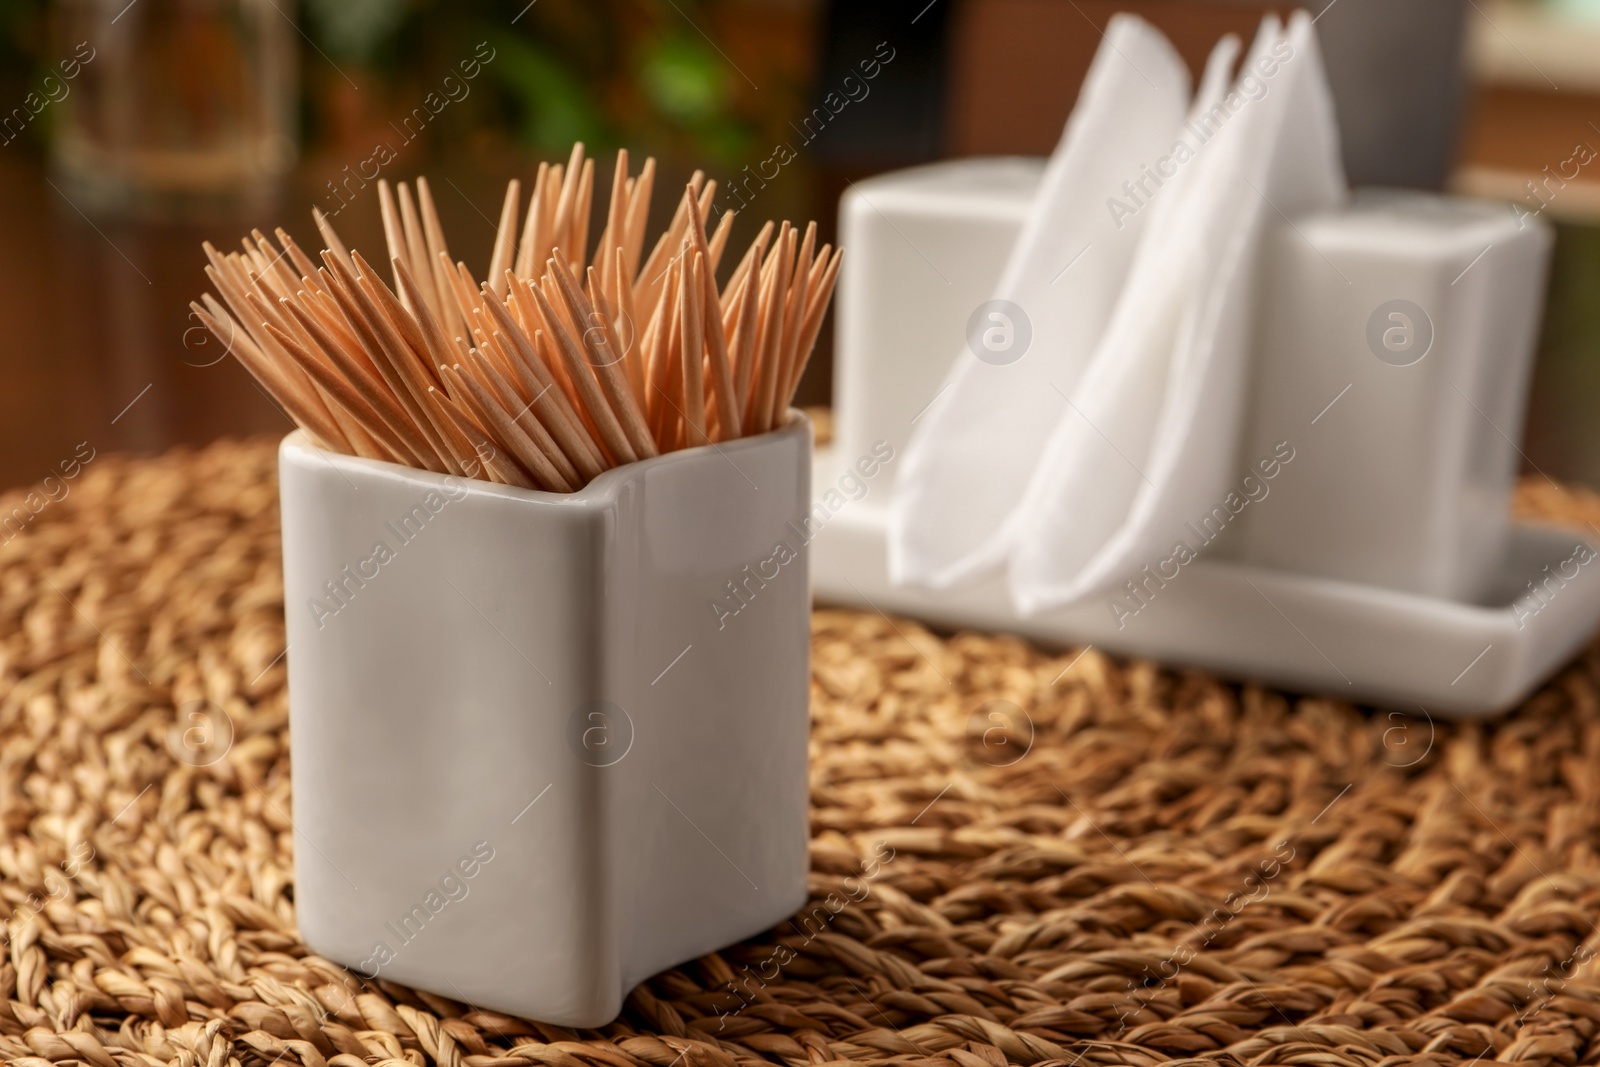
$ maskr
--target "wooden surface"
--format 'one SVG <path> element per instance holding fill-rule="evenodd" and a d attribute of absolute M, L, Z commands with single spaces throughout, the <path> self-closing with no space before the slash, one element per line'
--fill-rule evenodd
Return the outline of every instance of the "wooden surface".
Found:
<path fill-rule="evenodd" d="M 40 161 L 18 154 L 0 160 L 0 365 L 0 488 L 38 482 L 85 442 L 98 453 L 126 451 L 150 453 L 180 444 L 202 444 L 221 437 L 286 432 L 292 425 L 248 375 L 189 314 L 188 303 L 208 289 L 202 240 L 230 249 L 249 228 L 283 225 L 307 248 L 321 248 L 309 215 L 318 197 L 308 178 L 290 186 L 275 205 L 189 223 L 120 222 L 85 218 Z M 465 168 L 437 172 L 441 216 L 451 231 L 453 250 L 473 263 L 487 260 L 501 191 L 494 177 Z M 340 232 L 358 249 L 382 248 L 375 194 L 340 216 Z"/>
<path fill-rule="evenodd" d="M 200 240 L 232 244 L 243 231 L 238 220 L 213 225 L 163 226 L 90 222 L 60 193 L 39 162 L 20 155 L 0 158 L 0 234 L 0 422 L 0 485 L 13 486 L 41 480 L 85 441 L 98 452 L 153 451 L 178 443 L 201 443 L 226 435 L 248 435 L 289 429 L 289 423 L 232 358 L 218 360 L 218 348 L 188 315 L 187 303 L 206 288 Z"/>
<path fill-rule="evenodd" d="M 0 156 L 0 488 L 37 483 L 85 442 L 98 451 L 154 452 L 172 445 L 288 429 L 288 422 L 231 359 L 216 361 L 217 347 L 188 315 L 188 302 L 206 288 L 200 240 L 231 247 L 247 227 L 283 224 L 307 247 L 318 247 L 308 209 L 326 196 L 315 163 L 307 164 L 275 204 L 245 216 L 181 225 L 90 222 L 53 186 L 42 162 L 13 146 Z M 1264 4 L 1161 0 L 1122 6 L 1108 0 L 987 0 L 952 9 L 952 28 L 963 46 L 951 49 L 946 152 L 1046 151 L 1054 144 L 1100 36 L 1096 28 L 1117 6 L 1137 7 L 1160 25 L 1196 69 L 1219 31 L 1250 32 Z M 1600 484 L 1600 431 L 1591 430 L 1599 324 L 1589 309 L 1600 247 L 1587 230 L 1563 230 L 1552 316 L 1530 414 L 1527 449 L 1530 464 L 1555 476 Z M 1600 145 L 1600 100 L 1574 93 L 1505 87 L 1476 91 L 1468 108 L 1460 158 L 1471 173 L 1502 179 L 1563 162 L 1579 139 Z M 473 159 L 431 169 L 453 246 L 473 265 L 487 260 L 499 190 L 510 161 Z M 815 213 L 828 238 L 842 181 L 821 167 L 812 175 L 815 198 L 806 208 L 775 198 L 757 211 L 785 216 Z M 375 203 L 352 208 L 338 223 L 358 248 L 381 246 Z M 827 403 L 831 330 L 827 328 L 801 396 L 806 403 Z M 1592 166 L 1551 205 L 1552 218 L 1600 201 Z M 1004 33 L 1005 19 L 973 17 L 980 8 L 1032 22 L 1033 33 Z M 1011 80 L 977 77 L 998 67 L 1011 72 Z"/>
<path fill-rule="evenodd" d="M 85 218 L 38 159 L 0 154 L 0 420 L 0 488 L 38 483 L 85 442 L 97 452 L 153 453 L 180 444 L 201 444 L 223 437 L 288 432 L 291 422 L 189 313 L 188 303 L 208 289 L 202 240 L 230 250 L 249 229 L 282 226 L 307 250 L 323 247 L 309 216 L 312 204 L 327 205 L 327 193 L 308 177 L 318 169 L 309 164 L 285 187 L 276 204 L 190 223 L 120 222 Z M 527 160 L 464 158 L 428 168 L 452 252 L 481 272 L 487 265 L 506 176 Z M 371 186 L 338 217 L 339 233 L 357 251 L 383 250 L 376 194 Z M 677 189 L 688 175 L 667 164 L 658 175 L 658 188 Z M 664 227 L 673 198 L 658 196 L 649 233 Z M 741 218 L 734 232 L 735 245 L 748 241 L 760 224 Z M 405 167 L 392 176 L 410 179 L 415 170 Z M 768 207 L 775 213 L 787 206 L 775 198 Z"/>

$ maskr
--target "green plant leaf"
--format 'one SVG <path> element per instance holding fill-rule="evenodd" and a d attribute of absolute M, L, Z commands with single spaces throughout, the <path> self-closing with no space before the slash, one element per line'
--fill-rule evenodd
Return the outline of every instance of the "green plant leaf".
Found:
<path fill-rule="evenodd" d="M 726 61 L 699 40 L 680 35 L 662 37 L 645 53 L 640 71 L 640 83 L 648 100 L 664 115 L 692 128 L 704 126 L 727 115 L 732 97 Z"/>
<path fill-rule="evenodd" d="M 515 101 L 520 112 L 522 137 L 534 145 L 550 148 L 563 148 L 578 140 L 590 143 L 608 143 L 607 123 L 593 100 L 593 91 L 578 73 L 541 46 L 519 38 L 506 36 L 494 41 L 498 54 L 490 70 Z"/>

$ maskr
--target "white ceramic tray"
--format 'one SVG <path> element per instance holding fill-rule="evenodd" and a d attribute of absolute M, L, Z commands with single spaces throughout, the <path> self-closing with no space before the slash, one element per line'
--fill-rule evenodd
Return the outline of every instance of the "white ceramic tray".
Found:
<path fill-rule="evenodd" d="M 936 592 L 892 585 L 887 576 L 885 538 L 887 486 L 873 486 L 868 496 L 834 509 L 811 542 L 814 592 L 819 602 L 848 605 L 920 619 L 936 625 L 1011 632 L 1048 646 L 1084 645 L 1304 692 L 1325 694 L 1400 710 L 1468 717 L 1490 714 L 1516 704 L 1581 649 L 1600 623 L 1600 550 L 1578 532 L 1563 528 L 1517 523 L 1488 607 L 1208 559 L 1194 560 L 1122 626 L 1102 601 L 1026 619 L 1014 612 L 999 575 L 964 589 Z M 819 491 L 834 487 L 840 473 L 830 449 L 819 449 L 812 484 Z"/>

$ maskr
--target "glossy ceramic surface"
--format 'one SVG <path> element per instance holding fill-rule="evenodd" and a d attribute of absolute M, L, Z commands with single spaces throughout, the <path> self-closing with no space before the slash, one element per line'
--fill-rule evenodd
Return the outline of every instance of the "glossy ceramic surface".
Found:
<path fill-rule="evenodd" d="M 1107 598 L 1028 618 L 1017 614 L 998 575 L 961 589 L 933 592 L 891 584 L 887 573 L 885 510 L 867 499 L 839 510 L 813 542 L 813 568 L 818 602 L 852 605 L 926 620 L 936 625 L 1015 633 L 1052 646 L 1091 644 L 1102 651 L 1153 658 L 1164 665 L 1202 667 L 1231 678 L 1365 702 L 1415 715 L 1480 716 L 1511 707 L 1580 650 L 1600 623 L 1600 549 L 1585 535 L 1559 528 L 1512 524 L 1508 550 L 1492 573 L 1482 606 L 1202 556 L 1181 568 L 1173 579 L 1145 586 L 1141 599 Z M 819 451 L 815 479 L 819 489 L 840 478 L 844 457 Z"/>
<path fill-rule="evenodd" d="M 608 472 L 574 495 L 531 492 L 319 451 L 295 433 L 280 448 L 296 850 L 296 904 L 301 932 L 312 949 L 351 968 L 515 1015 L 568 1026 L 596 1026 L 614 1018 L 628 989 L 650 974 L 754 934 L 780 921 L 804 903 L 807 841 L 808 552 L 798 532 L 809 501 L 810 427 L 799 415 L 773 434 L 665 455 Z"/>
<path fill-rule="evenodd" d="M 1536 220 L 1519 220 L 1504 205 L 1412 192 L 1362 189 L 1347 208 L 1272 226 L 1264 242 L 1250 408 L 1241 469 L 1285 442 L 1297 455 L 1272 486 L 1273 501 L 1244 509 L 1230 554 L 1248 563 L 1457 600 L 1479 601 L 1490 589 L 1510 539 L 1510 504 L 1551 247 L 1550 228 Z"/>
<path fill-rule="evenodd" d="M 851 251 L 838 298 L 836 446 L 818 454 L 814 573 L 818 598 L 953 625 L 1012 632 L 1052 644 L 1083 644 L 1310 692 L 1325 692 L 1412 712 L 1481 715 L 1512 705 L 1576 652 L 1600 622 L 1600 573 L 1585 535 L 1509 524 L 1507 502 L 1548 240 L 1538 225 L 1521 226 L 1502 208 L 1419 194 L 1361 193 L 1352 208 L 1271 235 L 1264 288 L 1299 309 L 1260 309 L 1253 407 L 1239 464 L 1243 475 L 1284 441 L 1296 456 L 1270 484 L 1271 497 L 1246 507 L 1243 525 L 1170 578 L 1140 575 L 1138 591 L 1101 598 L 1029 619 L 1019 615 L 997 574 L 955 590 L 933 592 L 892 585 L 885 564 L 885 532 L 894 465 L 871 479 L 855 473 L 863 460 L 904 450 L 911 423 L 936 395 L 962 346 L 968 315 L 990 297 L 1039 175 L 1036 163 L 973 159 L 907 170 L 861 182 L 841 207 L 841 230 Z M 1382 344 L 1394 299 L 1421 307 L 1434 337 L 1426 350 L 1393 351 Z M 1379 354 L 1366 341 L 1368 321 L 1378 322 Z"/>

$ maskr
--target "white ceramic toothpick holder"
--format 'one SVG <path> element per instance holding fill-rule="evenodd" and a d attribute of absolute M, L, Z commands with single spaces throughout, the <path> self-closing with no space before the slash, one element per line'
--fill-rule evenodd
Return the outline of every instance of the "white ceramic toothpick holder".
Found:
<path fill-rule="evenodd" d="M 309 947 L 365 976 L 386 978 L 478 1006 L 566 1026 L 599 1026 L 616 1016 L 629 989 L 651 974 L 763 931 L 794 912 L 806 899 L 809 588 L 803 520 L 809 506 L 810 428 L 797 414 L 778 432 L 674 453 L 609 471 L 572 495 L 527 491 L 325 452 L 295 432 L 280 447 L 299 928 Z"/>

